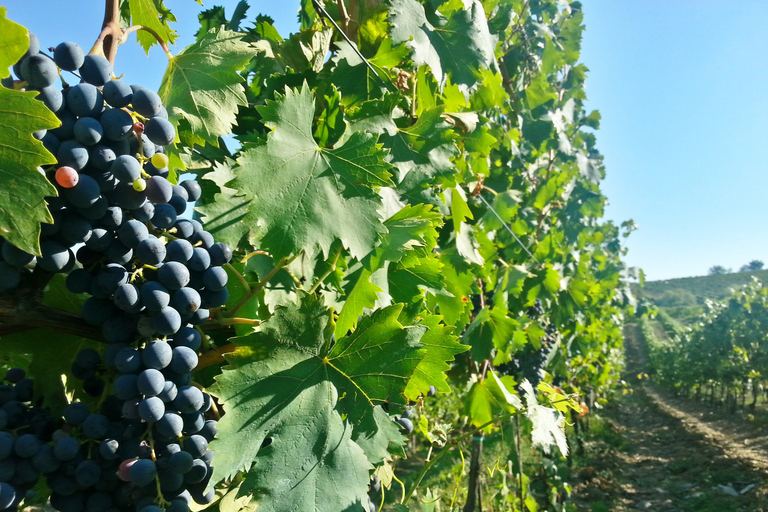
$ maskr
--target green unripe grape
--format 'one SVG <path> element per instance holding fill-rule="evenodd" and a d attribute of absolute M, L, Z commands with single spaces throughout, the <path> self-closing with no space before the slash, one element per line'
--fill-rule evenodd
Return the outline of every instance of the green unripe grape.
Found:
<path fill-rule="evenodd" d="M 133 181 L 133 189 L 139 192 L 144 191 L 146 188 L 146 181 L 142 178 L 137 178 L 137 179 Z"/>
<path fill-rule="evenodd" d="M 165 154 L 161 153 L 155 153 L 151 158 L 151 162 L 154 167 L 161 169 L 167 167 L 169 162 L 169 158 Z"/>

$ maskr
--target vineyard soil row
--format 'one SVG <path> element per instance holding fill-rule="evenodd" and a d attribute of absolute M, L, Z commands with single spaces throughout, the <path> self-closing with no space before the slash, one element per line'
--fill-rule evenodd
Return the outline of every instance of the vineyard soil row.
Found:
<path fill-rule="evenodd" d="M 650 381 L 637 377 L 644 372 L 646 360 L 639 329 L 630 323 L 625 330 L 625 344 L 627 352 L 627 369 L 624 376 L 631 389 L 624 398 L 609 406 L 600 415 L 600 419 L 592 419 L 591 434 L 575 464 L 579 480 L 574 492 L 579 510 L 627 512 L 641 510 L 690 512 L 768 511 L 768 437 L 759 422 L 749 423 L 746 418 L 732 415 L 685 398 L 674 397 L 658 388 Z"/>

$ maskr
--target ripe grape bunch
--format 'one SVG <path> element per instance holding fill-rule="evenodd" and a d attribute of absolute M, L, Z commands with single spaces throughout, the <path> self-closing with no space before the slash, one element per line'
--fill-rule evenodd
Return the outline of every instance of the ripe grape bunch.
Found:
<path fill-rule="evenodd" d="M 209 319 L 210 309 L 223 306 L 228 299 L 227 274 L 223 267 L 233 257 L 230 247 L 215 240 L 196 220 L 182 217 L 189 203 L 199 200 L 202 191 L 195 181 L 171 184 L 165 147 L 175 140 L 175 131 L 156 92 L 112 78 L 112 65 L 101 55 L 85 55 L 75 43 L 62 43 L 53 50 L 53 58 L 40 52 L 37 38 L 31 33 L 29 50 L 14 67 L 15 75 L 62 121 L 59 128 L 34 134 L 59 161 L 44 171 L 59 194 L 46 200 L 55 222 L 42 225 L 41 256 L 36 258 L 4 240 L 0 265 L 0 294 L 9 295 L 41 273 L 65 273 L 69 292 L 89 295 L 81 307 L 84 321 L 101 328 L 106 350 L 83 349 L 72 364 L 72 374 L 82 381 L 82 391 L 97 399 L 70 402 L 59 419 L 32 403 L 31 382 L 16 369 L 6 377 L 10 383 L 0 388 L 0 510 L 15 510 L 29 488 L 43 475 L 51 491 L 51 506 L 63 512 L 101 511 L 186 512 L 191 500 L 203 505 L 213 501 L 213 491 L 205 494 L 212 471 L 213 453 L 206 448 L 216 433 L 216 422 L 205 417 L 212 405 L 210 396 L 191 383 L 191 372 L 196 368 L 202 336 L 195 327 Z M 62 70 L 80 74 L 81 83 L 60 90 L 54 85 Z"/>
<path fill-rule="evenodd" d="M 515 353 L 510 361 L 499 365 L 496 370 L 501 374 L 514 376 L 519 382 L 526 378 L 535 388 L 544 376 L 546 363 L 557 343 L 557 327 L 549 322 L 545 327 L 545 335 L 540 338 L 541 344 L 540 350 L 530 349 Z M 540 299 L 536 299 L 535 304 L 526 310 L 526 315 L 533 319 L 538 319 L 545 313 Z"/>

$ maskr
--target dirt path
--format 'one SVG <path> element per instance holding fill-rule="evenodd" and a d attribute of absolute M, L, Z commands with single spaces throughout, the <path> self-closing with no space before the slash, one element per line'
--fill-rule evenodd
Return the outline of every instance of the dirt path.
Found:
<path fill-rule="evenodd" d="M 700 512 L 768 512 L 768 427 L 761 428 L 740 417 L 734 417 L 689 400 L 671 397 L 646 380 L 636 378 L 643 370 L 645 361 L 636 326 L 628 326 L 626 331 L 627 369 L 625 377 L 634 391 L 603 411 L 601 421 L 592 420 L 592 437 L 585 445 L 584 454 L 578 461 L 579 468 L 575 470 L 580 480 L 573 491 L 578 510 L 601 512 L 657 511 Z"/>

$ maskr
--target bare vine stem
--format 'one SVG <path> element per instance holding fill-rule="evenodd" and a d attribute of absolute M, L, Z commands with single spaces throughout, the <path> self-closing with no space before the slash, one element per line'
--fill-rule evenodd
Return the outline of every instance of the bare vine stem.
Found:
<path fill-rule="evenodd" d="M 148 27 L 140 25 L 135 25 L 123 30 L 120 24 L 120 0 L 106 0 L 105 7 L 105 13 L 100 34 L 89 53 L 94 54 L 103 54 L 114 67 L 118 46 L 126 42 L 128 34 L 136 31 L 143 30 L 152 34 L 169 59 L 173 57 L 166 43 L 157 32 Z"/>

